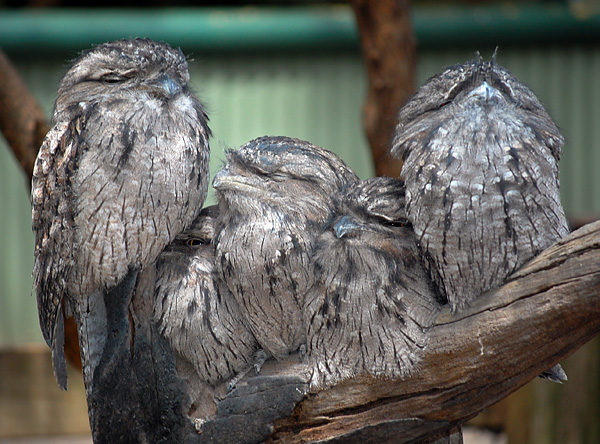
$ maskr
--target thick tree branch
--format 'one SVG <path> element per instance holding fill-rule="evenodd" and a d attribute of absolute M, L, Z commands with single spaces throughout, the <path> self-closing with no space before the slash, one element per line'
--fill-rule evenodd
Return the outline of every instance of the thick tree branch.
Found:
<path fill-rule="evenodd" d="M 0 48 L 0 130 L 6 139 L 22 169 L 27 176 L 29 187 L 30 185 L 35 161 L 37 154 L 49 127 L 41 107 L 28 88 L 21 76 L 3 51 Z M 69 316 L 66 320 L 65 329 L 65 353 L 69 362 L 81 370 L 80 355 L 76 329 L 73 319 Z"/>
<path fill-rule="evenodd" d="M 580 229 L 548 249 L 521 269 L 502 288 L 482 296 L 470 308 L 457 315 L 442 313 L 431 331 L 431 338 L 419 370 L 409 379 L 392 381 L 361 377 L 320 392 L 308 393 L 308 369 L 297 356 L 290 356 L 288 361 L 268 361 L 259 373 L 242 381 L 217 405 L 217 417 L 203 424 L 201 434 L 196 434 L 178 406 L 185 395 L 176 388 L 179 384 L 169 371 L 172 361 L 166 348 L 148 347 L 143 329 L 135 328 L 135 338 L 130 336 L 132 330 L 124 328 L 122 353 L 103 353 L 107 365 L 98 366 L 115 372 L 109 373 L 95 372 L 94 377 L 106 390 L 94 395 L 99 416 L 103 421 L 97 429 L 98 442 L 117 442 L 113 438 L 123 436 L 148 436 L 150 432 L 161 442 L 184 439 L 189 444 L 216 442 L 249 444 L 265 441 L 269 443 L 431 443 L 433 439 L 465 422 L 571 354 L 600 331 L 600 222 L 595 222 Z M 114 384 L 124 378 L 133 382 L 124 384 L 118 392 L 120 410 L 142 413 L 135 423 L 130 415 L 114 415 Z M 129 344 L 137 344 L 135 350 L 157 350 L 149 354 L 130 353 Z M 145 395 L 151 386 L 153 403 Z M 167 382 L 145 384 L 155 379 Z M 125 320 L 123 313 L 115 320 Z"/>
<path fill-rule="evenodd" d="M 368 77 L 368 91 L 363 110 L 366 132 L 372 151 L 377 175 L 399 177 L 401 169 L 401 161 L 389 157 L 388 151 L 397 121 L 397 112 L 414 91 L 415 75 L 415 41 L 410 16 L 410 0 L 381 0 L 377 1 L 361 0 L 351 0 L 361 38 L 362 51 Z"/>
<path fill-rule="evenodd" d="M 328 390 L 308 395 L 288 418 L 275 421 L 274 430 L 267 442 L 274 443 L 387 443 L 429 442 L 430 437 L 464 422 L 517 389 L 559 361 L 567 357 L 600 332 L 600 221 L 582 228 L 548 249 L 521 269 L 503 287 L 480 298 L 467 310 L 455 316 L 445 313 L 441 315 L 431 333 L 431 340 L 419 371 L 406 380 L 387 381 L 364 378 L 348 381 Z M 258 378 L 278 378 L 307 371 L 300 362 L 268 362 L 259 377 L 250 378 L 246 383 L 250 385 Z M 227 421 L 228 412 L 220 411 L 218 421 Z M 268 408 L 259 402 L 250 411 Z M 229 419 L 233 421 L 236 413 L 232 413 Z M 304 387 L 298 382 L 299 391 Z"/>
<path fill-rule="evenodd" d="M 4 52 L 0 49 L 0 130 L 6 138 L 23 170 L 28 176 L 30 182 L 37 153 L 46 134 L 49 129 L 43 111 Z"/>

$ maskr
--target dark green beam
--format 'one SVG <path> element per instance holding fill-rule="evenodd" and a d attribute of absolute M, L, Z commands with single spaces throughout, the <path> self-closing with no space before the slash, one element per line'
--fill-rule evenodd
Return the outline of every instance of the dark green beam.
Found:
<path fill-rule="evenodd" d="M 317 8 L 260 8 L 256 7 L 230 8 L 107 9 L 78 9 L 0 10 L 0 46 L 10 53 L 21 52 L 73 52 L 112 39 L 140 36 L 166 41 L 187 51 L 211 52 L 289 50 L 356 50 L 358 46 L 357 32 L 351 10 L 343 6 Z M 501 46 L 585 42 L 593 43 L 600 41 L 600 16 L 577 17 L 565 6 L 558 5 L 522 6 L 505 6 L 475 7 L 438 6 L 429 8 L 415 8 L 413 14 L 414 26 L 420 48 Z"/>

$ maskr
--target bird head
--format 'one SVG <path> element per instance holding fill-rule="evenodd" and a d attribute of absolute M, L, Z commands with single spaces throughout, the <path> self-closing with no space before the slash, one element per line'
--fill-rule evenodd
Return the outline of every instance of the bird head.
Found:
<path fill-rule="evenodd" d="M 559 159 L 564 139 L 541 103 L 529 88 L 522 84 L 507 70 L 496 63 L 495 56 L 488 62 L 479 57 L 467 63 L 451 66 L 428 80 L 400 110 L 391 154 L 397 157 L 405 158 L 410 151 L 425 146 L 433 139 L 440 136 L 438 132 L 452 127 L 452 121 L 469 122 L 469 125 L 461 125 L 461 130 L 465 132 L 472 131 L 473 137 L 462 133 L 464 140 L 484 138 L 487 130 L 497 132 L 497 123 L 520 126 L 519 132 L 530 131 L 549 148 L 555 157 Z"/>
<path fill-rule="evenodd" d="M 60 114 L 71 106 L 83 103 L 92 104 L 101 100 L 125 100 L 127 95 L 145 93 L 152 97 L 165 100 L 174 97 L 188 88 L 189 75 L 187 61 L 180 49 L 174 49 L 167 44 L 145 39 L 129 39 L 104 43 L 82 53 L 74 62 L 72 66 L 62 79 L 55 107 L 55 114 Z"/>
<path fill-rule="evenodd" d="M 282 208 L 286 207 L 286 212 L 297 213 L 302 208 L 309 212 L 321 213 L 320 217 L 329 212 L 327 208 L 332 206 L 332 201 L 348 182 L 359 179 L 341 159 L 331 152 L 301 140 L 284 137 L 263 137 L 248 142 L 239 149 L 227 152 L 227 163 L 216 175 L 213 182 L 219 200 L 229 200 L 229 205 L 240 206 L 250 209 L 257 205 L 262 208 L 266 206 Z M 311 217 L 308 213 L 301 217 Z"/>

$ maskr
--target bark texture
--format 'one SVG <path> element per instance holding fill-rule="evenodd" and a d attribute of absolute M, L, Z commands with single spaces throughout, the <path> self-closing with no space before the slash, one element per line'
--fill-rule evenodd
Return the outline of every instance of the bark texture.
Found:
<path fill-rule="evenodd" d="M 340 443 L 387 443 L 430 442 L 431 437 L 466 421 L 509 394 L 572 353 L 600 332 L 600 221 L 583 227 L 546 250 L 513 275 L 504 286 L 477 299 L 471 307 L 458 315 L 442 314 L 432 331 L 431 341 L 419 372 L 406 380 L 384 381 L 367 378 L 347 382 L 320 393 L 309 394 L 289 418 L 277 422 L 268 443 Z"/>
<path fill-rule="evenodd" d="M 37 153 L 46 133 L 49 129 L 43 111 L 28 89 L 25 83 L 4 52 L 0 49 L 0 130 L 11 147 L 24 172 L 28 175 L 29 183 L 31 182 L 33 167 Z"/>
<path fill-rule="evenodd" d="M 389 157 L 388 152 L 394 133 L 398 111 L 414 91 L 416 63 L 415 46 L 415 39 L 410 16 L 410 0 L 382 0 L 378 1 L 360 0 L 350 0 L 355 15 L 361 39 L 363 56 L 368 78 L 368 91 L 363 110 L 366 134 L 372 150 L 376 172 L 380 176 L 399 177 L 402 165 L 401 161 Z"/>

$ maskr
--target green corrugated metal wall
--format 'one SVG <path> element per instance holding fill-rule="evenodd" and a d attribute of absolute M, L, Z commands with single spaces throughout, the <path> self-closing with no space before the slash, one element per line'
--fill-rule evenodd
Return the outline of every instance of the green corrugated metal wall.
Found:
<path fill-rule="evenodd" d="M 235 147 L 252 138 L 267 134 L 300 137 L 335 151 L 362 177 L 372 176 L 373 170 L 362 128 L 361 109 L 365 88 L 365 77 L 358 51 L 322 51 L 314 53 L 223 54 L 207 53 L 192 54 L 195 60 L 191 63 L 192 84 L 207 105 L 213 131 L 211 169 L 213 173 L 222 161 L 224 148 Z M 536 92 L 564 132 L 567 142 L 561 168 L 563 203 L 570 216 L 583 216 L 600 214 L 600 148 L 600 95 L 600 46 L 545 46 L 527 47 L 502 47 L 497 60 Z M 18 166 L 1 140 L 0 159 L 0 345 L 42 340 L 37 323 L 35 300 L 31 292 L 31 277 L 33 242 L 30 230 L 30 212 L 27 187 Z M 36 60 L 12 58 L 49 116 L 59 79 L 66 66 L 65 58 Z M 418 74 L 419 84 L 445 66 L 472 58 L 477 48 L 488 59 L 494 48 L 478 47 L 474 43 L 473 48 L 448 51 L 428 49 L 419 52 Z"/>
<path fill-rule="evenodd" d="M 7 147 L 4 138 L 0 136 L 0 346 L 33 341 L 43 341 L 37 321 L 37 310 L 33 293 L 31 275 L 33 264 L 33 235 L 31 231 L 31 208 L 29 202 L 29 185 L 19 165 Z M 21 72 L 34 95 L 43 105 L 47 115 L 50 115 L 56 91 L 57 83 L 62 71 L 62 62 L 51 60 L 35 63 L 24 61 L 17 63 L 17 68 Z"/>
<path fill-rule="evenodd" d="M 237 147 L 250 139 L 264 135 L 285 135 L 307 140 L 336 152 L 363 178 L 373 175 L 373 165 L 361 125 L 361 104 L 365 89 L 364 74 L 357 54 L 344 53 L 338 54 L 322 53 L 267 56 L 252 55 L 219 57 L 197 57 L 191 66 L 192 82 L 207 105 L 213 131 L 211 172 L 215 172 L 224 159 L 222 153 L 223 147 Z"/>

